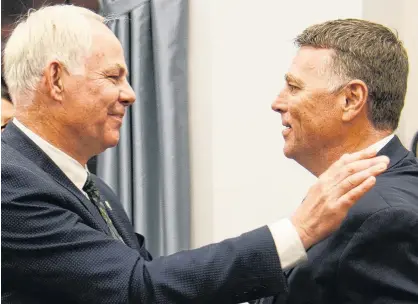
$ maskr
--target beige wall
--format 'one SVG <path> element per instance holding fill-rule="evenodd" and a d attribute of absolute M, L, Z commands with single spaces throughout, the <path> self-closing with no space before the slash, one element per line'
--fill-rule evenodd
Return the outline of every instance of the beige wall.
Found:
<path fill-rule="evenodd" d="M 191 232 L 192 246 L 203 245 L 209 243 L 213 240 L 213 199 L 214 195 L 213 191 L 212 130 L 212 98 L 212 61 L 214 46 L 211 39 L 212 29 L 212 1 L 200 0 L 190 1 L 189 14 L 189 97 L 190 102 L 189 109 L 191 176 Z"/>

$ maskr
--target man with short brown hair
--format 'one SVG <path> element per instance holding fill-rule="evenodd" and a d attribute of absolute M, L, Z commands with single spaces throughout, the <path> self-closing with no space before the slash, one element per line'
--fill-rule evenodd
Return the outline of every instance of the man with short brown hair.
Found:
<path fill-rule="evenodd" d="M 312 303 L 324 304 L 365 303 L 418 303 L 418 162 L 411 152 L 404 148 L 394 133 L 397 128 L 406 93 L 408 72 L 408 57 L 402 43 L 392 31 L 382 25 L 362 20 L 348 19 L 330 21 L 309 27 L 296 38 L 296 45 L 300 48 L 285 76 L 286 84 L 272 105 L 273 110 L 280 113 L 285 129 L 283 133 L 285 141 L 284 152 L 286 156 L 293 159 L 318 177 L 337 159 L 342 155 L 372 146 L 391 159 L 388 170 L 377 178 L 376 186 L 353 207 L 337 232 L 308 250 L 308 263 L 296 267 L 287 273 L 290 291 L 288 295 L 283 294 L 275 299 L 264 299 L 263 303 L 289 303 L 293 304 Z"/>

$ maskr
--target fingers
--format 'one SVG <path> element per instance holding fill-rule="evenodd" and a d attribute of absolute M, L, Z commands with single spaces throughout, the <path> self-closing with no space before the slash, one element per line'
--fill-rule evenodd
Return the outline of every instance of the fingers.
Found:
<path fill-rule="evenodd" d="M 347 211 L 366 193 L 374 186 L 376 182 L 376 178 L 374 176 L 370 176 L 364 180 L 358 186 L 353 188 L 341 197 L 337 202 L 337 204 L 338 204 L 345 207 Z"/>
<path fill-rule="evenodd" d="M 357 173 L 364 171 L 363 173 L 369 172 L 370 173 L 376 173 L 371 175 L 375 176 L 386 170 L 387 166 L 389 163 L 389 158 L 386 156 L 379 156 L 373 158 L 367 159 L 363 159 L 348 163 L 339 170 L 335 175 L 332 179 L 337 184 L 345 180 L 349 177 L 353 175 L 357 175 Z M 376 171 L 378 165 L 382 165 L 382 171 Z M 374 170 L 367 170 L 374 167 Z"/>
<path fill-rule="evenodd" d="M 337 197 L 341 197 L 357 187 L 362 185 L 365 181 L 371 177 L 375 177 L 383 172 L 387 169 L 387 162 L 379 162 L 372 167 L 367 167 L 368 164 L 363 165 L 363 170 L 350 175 L 349 175 L 339 183 L 336 187 L 336 193 Z M 352 193 L 359 193 L 357 190 Z M 365 192 L 361 194 L 362 196 Z"/>
<path fill-rule="evenodd" d="M 316 184 L 311 187 L 305 199 L 304 204 L 300 206 L 292 217 L 292 221 L 301 237 L 302 242 L 306 248 L 322 239 L 337 229 L 346 216 L 350 208 L 368 191 L 375 185 L 376 181 L 375 177 L 385 171 L 389 163 L 389 158 L 385 156 L 380 156 L 376 157 L 376 152 L 373 148 L 369 148 L 352 154 L 347 154 L 342 157 L 325 172 L 321 176 Z"/>
<path fill-rule="evenodd" d="M 373 157 L 376 156 L 377 152 L 375 148 L 370 147 L 368 148 L 367 148 L 357 152 L 349 154 L 345 154 L 340 158 L 343 163 L 346 164 L 359 160 L 364 159 L 368 159 Z"/>
<path fill-rule="evenodd" d="M 369 159 L 373 157 L 377 154 L 377 151 L 373 148 L 369 148 L 350 154 L 345 154 L 341 156 L 339 160 L 332 164 L 328 170 L 324 173 L 326 175 L 327 173 L 332 175 L 344 166 L 351 163 L 364 159 Z"/>

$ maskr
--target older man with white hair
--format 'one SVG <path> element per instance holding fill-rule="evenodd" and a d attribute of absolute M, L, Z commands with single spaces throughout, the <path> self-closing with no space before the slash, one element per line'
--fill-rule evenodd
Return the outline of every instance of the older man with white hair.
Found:
<path fill-rule="evenodd" d="M 126 78 L 128 72 L 120 43 L 106 25 L 104 18 L 80 7 L 60 5 L 32 11 L 16 26 L 4 51 L 5 78 L 16 107 L 15 119 L 6 128 L 2 136 L 2 168 L 1 172 L 2 210 L 2 299 L 4 303 L 236 303 L 287 292 L 283 271 L 307 259 L 305 250 L 337 229 L 352 205 L 375 184 L 375 176 L 387 169 L 387 157 L 375 157 L 376 151 L 368 150 L 344 156 L 326 171 L 309 191 L 304 202 L 291 217 L 246 233 L 238 237 L 197 249 L 153 259 L 145 248 L 144 237 L 135 233 L 117 197 L 104 182 L 86 170 L 86 164 L 89 158 L 118 143 L 122 121 L 126 108 L 135 101 L 135 95 Z"/>

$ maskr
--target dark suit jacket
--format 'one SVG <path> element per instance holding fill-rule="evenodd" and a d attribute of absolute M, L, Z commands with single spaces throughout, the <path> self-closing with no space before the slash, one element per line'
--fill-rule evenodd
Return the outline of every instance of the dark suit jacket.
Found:
<path fill-rule="evenodd" d="M 166 257 L 152 259 L 145 247 L 144 237 L 135 233 L 116 196 L 104 182 L 96 177 L 96 182 L 104 199 L 113 207 L 110 216 L 126 245 L 112 238 L 105 223 L 96 208 L 50 159 L 27 136 L 11 123 L 2 134 L 1 172 L 2 276 L 2 303 L 237 303 L 285 292 L 287 288 L 274 242 L 267 226 L 235 238 L 194 250 L 179 253 Z"/>
<path fill-rule="evenodd" d="M 378 154 L 389 156 L 390 162 L 388 170 L 377 178 L 377 183 L 351 210 L 339 230 L 323 241 L 308 250 L 308 263 L 297 267 L 288 273 L 289 294 L 276 297 L 275 303 L 289 303 L 294 304 L 311 303 L 332 304 L 359 303 L 371 304 L 378 303 L 418 303 L 418 160 L 404 148 L 396 136 Z M 272 303 L 266 300 L 260 303 Z"/>

